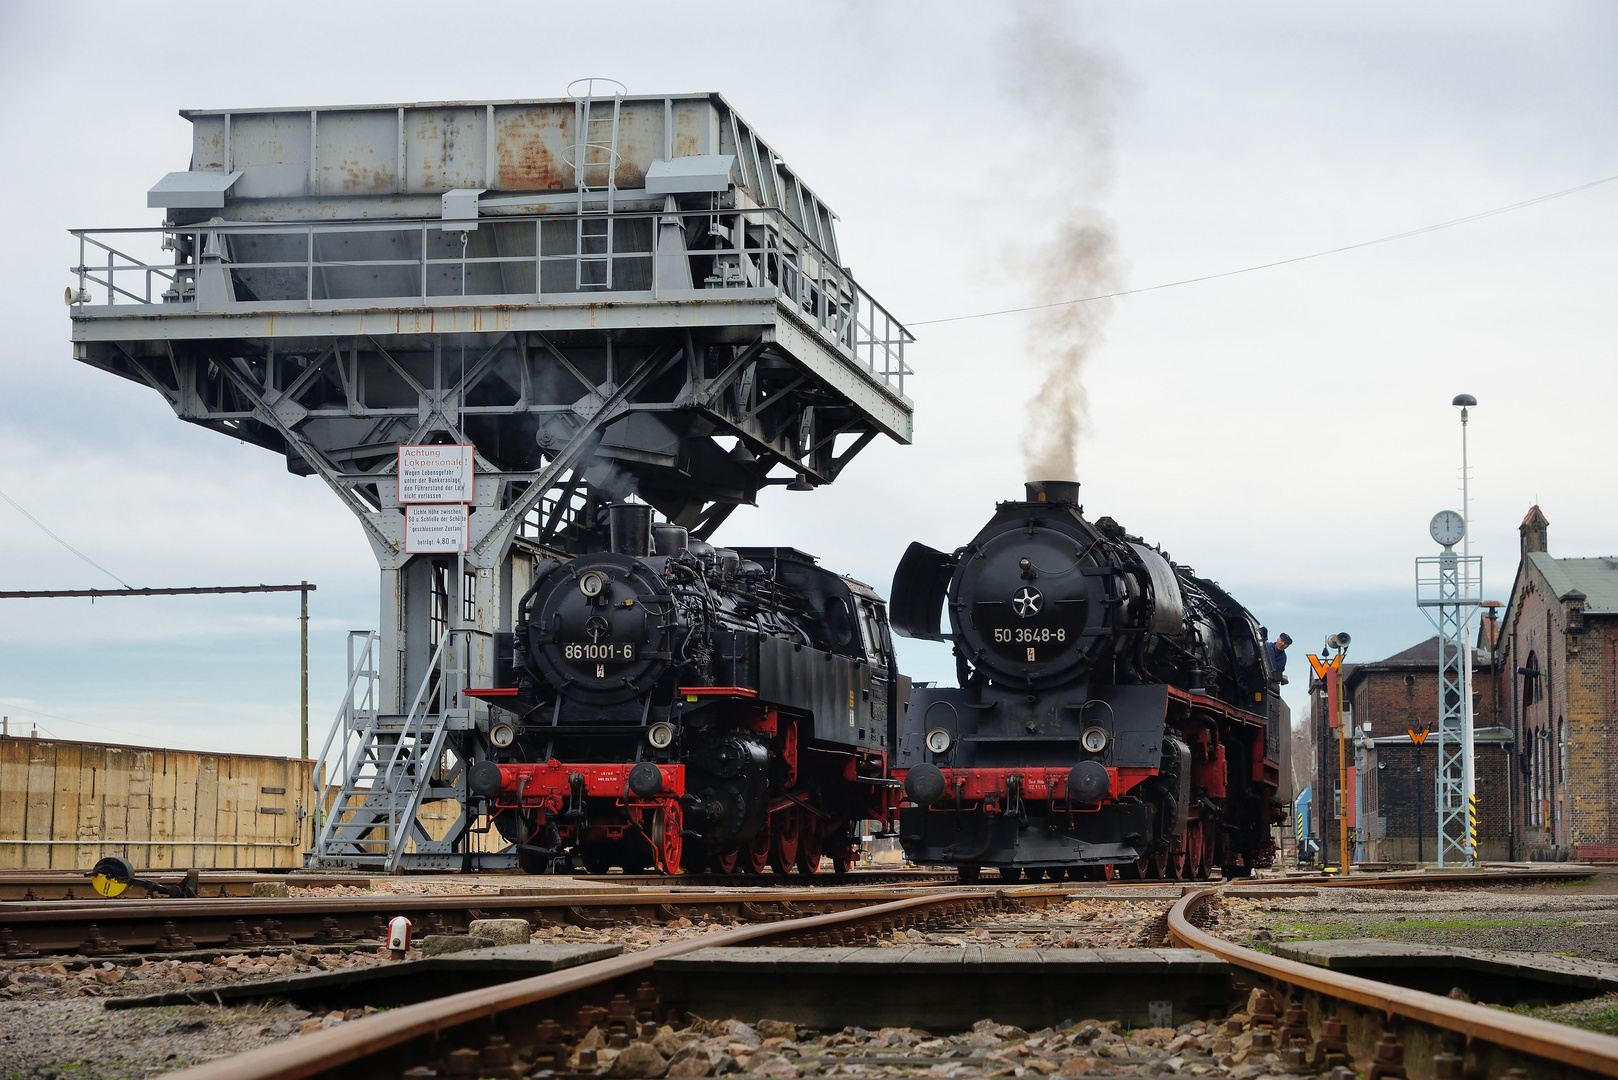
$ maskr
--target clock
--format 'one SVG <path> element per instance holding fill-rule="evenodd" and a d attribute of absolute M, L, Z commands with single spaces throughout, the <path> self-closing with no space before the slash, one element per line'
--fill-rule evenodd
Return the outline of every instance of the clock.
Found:
<path fill-rule="evenodd" d="M 1446 547 L 1451 547 L 1460 542 L 1465 536 L 1465 523 L 1461 514 L 1452 510 L 1445 510 L 1435 514 L 1430 523 L 1430 534 L 1435 541 Z"/>

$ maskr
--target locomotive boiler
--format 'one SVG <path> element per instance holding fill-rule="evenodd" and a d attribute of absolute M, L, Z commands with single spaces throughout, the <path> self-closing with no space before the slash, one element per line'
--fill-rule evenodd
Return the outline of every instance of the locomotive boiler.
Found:
<path fill-rule="evenodd" d="M 790 548 L 715 548 L 674 525 L 653 525 L 647 506 L 628 504 L 610 507 L 611 541 L 606 550 L 541 563 L 518 609 L 514 633 L 498 642 L 497 688 L 473 692 L 510 715 L 489 729 L 489 756 L 469 769 L 468 786 L 531 873 L 571 861 L 599 873 L 616 864 L 627 870 L 697 868 L 817 872 L 825 853 L 841 871 L 853 856 L 853 825 L 866 818 L 892 825 L 899 794 L 888 767 L 910 684 L 895 668 L 885 604 L 868 586 L 820 567 L 812 557 Z"/>
<path fill-rule="evenodd" d="M 916 687 L 905 716 L 896 765 L 904 774 L 905 805 L 900 810 L 900 841 L 912 862 L 955 865 L 968 880 L 990 865 L 1009 881 L 1028 876 L 1112 877 L 1115 867 L 1134 877 L 1207 878 L 1216 865 L 1233 875 L 1272 861 L 1280 736 L 1265 718 L 1270 675 L 1262 631 L 1251 614 L 1211 580 L 1198 577 L 1105 516 L 1094 523 L 1083 517 L 1077 482 L 1029 482 L 1025 500 L 999 503 L 991 520 L 968 545 L 950 554 L 912 543 L 896 572 L 891 596 L 894 630 L 909 637 L 953 641 L 959 687 Z"/>

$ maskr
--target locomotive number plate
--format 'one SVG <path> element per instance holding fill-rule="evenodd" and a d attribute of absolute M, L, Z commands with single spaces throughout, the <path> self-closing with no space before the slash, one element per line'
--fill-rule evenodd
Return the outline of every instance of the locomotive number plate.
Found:
<path fill-rule="evenodd" d="M 632 662 L 635 657 L 635 646 L 630 643 L 593 642 L 589 643 L 565 643 L 563 647 L 565 659 L 571 661 L 607 662 Z"/>

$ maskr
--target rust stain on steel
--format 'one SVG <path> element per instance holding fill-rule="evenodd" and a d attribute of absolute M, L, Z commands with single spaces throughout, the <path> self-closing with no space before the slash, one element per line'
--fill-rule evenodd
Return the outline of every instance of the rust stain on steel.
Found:
<path fill-rule="evenodd" d="M 504 191 L 561 191 L 571 186 L 573 171 L 557 158 L 561 147 L 566 145 L 567 112 L 556 107 L 532 107 L 519 110 L 496 110 L 496 178 L 490 186 Z"/>
<path fill-rule="evenodd" d="M 1227 962 L 1323 995 L 1456 1032 L 1478 1040 L 1601 1075 L 1618 1077 L 1618 1038 L 1375 981 L 1246 949 L 1200 930 L 1189 921 L 1188 912 L 1218 894 L 1218 889 L 1204 888 L 1183 897 L 1171 907 L 1168 917 L 1169 932 L 1174 942 L 1214 954 Z"/>

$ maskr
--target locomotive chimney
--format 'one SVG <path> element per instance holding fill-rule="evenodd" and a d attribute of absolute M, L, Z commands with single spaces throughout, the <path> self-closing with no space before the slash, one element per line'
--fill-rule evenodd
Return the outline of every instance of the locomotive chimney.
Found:
<path fill-rule="evenodd" d="M 1028 502 L 1044 502 L 1077 505 L 1079 501 L 1080 484 L 1076 481 L 1043 480 L 1025 482 L 1025 488 Z"/>
<path fill-rule="evenodd" d="M 637 558 L 648 557 L 651 552 L 651 535 L 652 507 L 644 504 L 622 503 L 613 505 L 609 509 L 610 540 L 611 550 L 615 553 Z"/>

